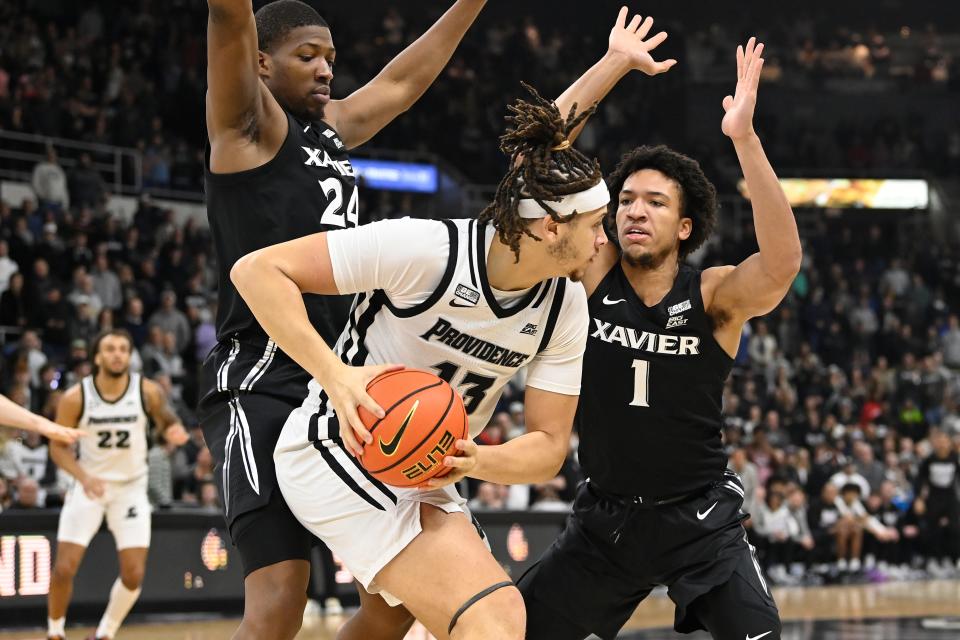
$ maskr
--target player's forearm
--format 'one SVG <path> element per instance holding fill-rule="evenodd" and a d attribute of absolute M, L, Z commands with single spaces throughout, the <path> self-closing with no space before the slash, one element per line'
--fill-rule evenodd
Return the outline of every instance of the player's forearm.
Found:
<path fill-rule="evenodd" d="M 12 427 L 33 431 L 39 431 L 42 420 L 42 418 L 15 403 L 4 396 L 0 396 L 0 423 Z"/>
<path fill-rule="evenodd" d="M 580 112 L 601 101 L 630 70 L 629 62 L 623 55 L 607 52 L 603 57 L 581 76 L 556 99 L 556 104 L 561 115 L 565 118 L 575 103 Z M 571 142 L 575 141 L 585 125 L 586 120 L 570 133 L 568 138 Z"/>
<path fill-rule="evenodd" d="M 465 34 L 485 5 L 486 0 L 458 0 L 433 26 L 392 60 L 382 71 L 378 78 L 404 87 L 403 104 L 397 106 L 406 111 L 430 86 L 446 65 Z"/>
<path fill-rule="evenodd" d="M 473 478 L 500 484 L 542 483 L 553 479 L 559 472 L 562 466 L 568 449 L 566 441 L 562 442 L 559 436 L 542 431 L 531 431 L 500 445 L 484 446 L 478 447 L 477 464 L 469 474 Z"/>
<path fill-rule="evenodd" d="M 236 263 L 231 271 L 231 280 L 261 326 L 280 348 L 323 385 L 330 374 L 341 363 L 310 322 L 303 299 L 303 294 L 295 282 L 267 258 L 254 254 L 247 256 Z"/>
<path fill-rule="evenodd" d="M 797 274 L 801 266 L 802 252 L 796 221 L 791 207 L 775 173 L 766 156 L 759 138 L 754 134 L 733 141 L 750 196 L 760 257 L 764 271 L 773 279 L 780 283 L 789 284 Z"/>
<path fill-rule="evenodd" d="M 87 478 L 87 474 L 79 464 L 73 451 L 69 446 L 61 443 L 52 442 L 49 450 L 50 456 L 56 466 L 65 471 L 79 482 L 84 483 Z"/>

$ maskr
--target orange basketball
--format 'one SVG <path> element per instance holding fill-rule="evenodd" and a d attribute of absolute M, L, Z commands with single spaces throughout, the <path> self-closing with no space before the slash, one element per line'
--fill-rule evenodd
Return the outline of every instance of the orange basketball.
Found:
<path fill-rule="evenodd" d="M 468 421 L 461 397 L 448 383 L 430 372 L 407 369 L 383 374 L 372 380 L 367 387 L 368 394 L 384 409 L 384 419 L 379 419 L 362 407 L 358 407 L 359 416 L 373 437 L 372 443 L 364 445 L 364 453 L 360 460 L 365 469 L 377 479 L 387 484 L 400 487 L 416 486 L 430 478 L 445 475 L 451 469 L 442 465 L 444 457 L 455 454 L 454 441 L 468 437 Z"/>

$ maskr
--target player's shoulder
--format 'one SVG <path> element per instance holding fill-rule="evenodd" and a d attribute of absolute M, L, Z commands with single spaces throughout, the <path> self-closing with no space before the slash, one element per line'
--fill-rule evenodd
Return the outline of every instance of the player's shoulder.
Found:
<path fill-rule="evenodd" d="M 737 267 L 733 265 L 723 265 L 706 268 L 700 272 L 700 282 L 701 294 L 705 308 L 710 309 L 714 296 L 720 284 L 724 282 Z"/>
<path fill-rule="evenodd" d="M 82 382 L 76 383 L 67 389 L 60 398 L 57 404 L 57 409 L 58 413 L 65 412 L 79 416 L 83 409 L 85 401 L 85 393 Z"/>
<path fill-rule="evenodd" d="M 575 282 L 565 278 L 558 281 L 558 286 L 563 286 L 563 298 L 557 322 L 557 330 L 554 335 L 563 334 L 571 331 L 576 332 L 581 330 L 586 333 L 589 322 L 589 316 L 587 294 L 583 282 Z"/>

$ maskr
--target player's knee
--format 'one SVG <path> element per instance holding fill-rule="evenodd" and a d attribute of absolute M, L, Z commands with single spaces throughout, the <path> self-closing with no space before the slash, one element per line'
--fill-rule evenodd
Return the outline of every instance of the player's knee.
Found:
<path fill-rule="evenodd" d="M 485 640 L 493 638 L 507 640 L 524 640 L 526 627 L 526 615 L 522 597 L 517 587 L 505 587 L 494 592 L 479 600 L 463 613 L 452 630 L 451 638 L 455 640 Z"/>
<path fill-rule="evenodd" d="M 120 579 L 125 588 L 131 590 L 135 590 L 140 588 L 143 583 L 145 570 L 145 567 L 141 566 L 134 566 L 132 567 L 121 567 Z"/>
<path fill-rule="evenodd" d="M 78 571 L 79 566 L 79 562 L 74 560 L 58 557 L 54 565 L 53 574 L 54 580 L 63 581 L 72 580 Z"/>
<path fill-rule="evenodd" d="M 277 588 L 257 592 L 255 596 L 246 600 L 244 614 L 244 626 L 256 631 L 256 638 L 284 639 L 293 638 L 302 626 L 303 614 L 307 598 L 305 591 L 286 585 L 277 585 Z"/>

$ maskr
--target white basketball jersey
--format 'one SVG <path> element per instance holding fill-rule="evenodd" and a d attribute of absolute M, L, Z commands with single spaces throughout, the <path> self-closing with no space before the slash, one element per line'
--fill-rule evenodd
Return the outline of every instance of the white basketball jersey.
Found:
<path fill-rule="evenodd" d="M 379 283 L 387 286 L 356 296 L 348 324 L 334 349 L 344 362 L 355 366 L 390 362 L 433 372 L 450 383 L 461 395 L 468 414 L 471 438 L 485 428 L 507 382 L 523 367 L 528 367 L 527 385 L 577 396 L 588 320 L 584 287 L 561 277 L 545 281 L 522 293 L 494 292 L 486 275 L 486 255 L 494 229 L 472 220 L 427 221 L 406 219 L 376 223 L 347 232 L 354 235 L 332 237 L 340 231 L 327 234 L 336 281 L 341 292 Z M 336 437 L 339 431 L 325 393 L 313 379 L 304 407 L 315 407 L 320 419 L 312 424 L 307 438 L 314 441 Z"/>
<path fill-rule="evenodd" d="M 103 399 L 96 388 L 93 375 L 81 379 L 83 410 L 78 426 L 90 435 L 79 440 L 79 463 L 85 471 L 103 480 L 117 482 L 126 482 L 142 478 L 147 475 L 147 453 L 148 449 L 147 432 L 149 422 L 142 396 L 140 374 L 130 373 L 127 389 L 116 401 L 111 402 Z"/>

